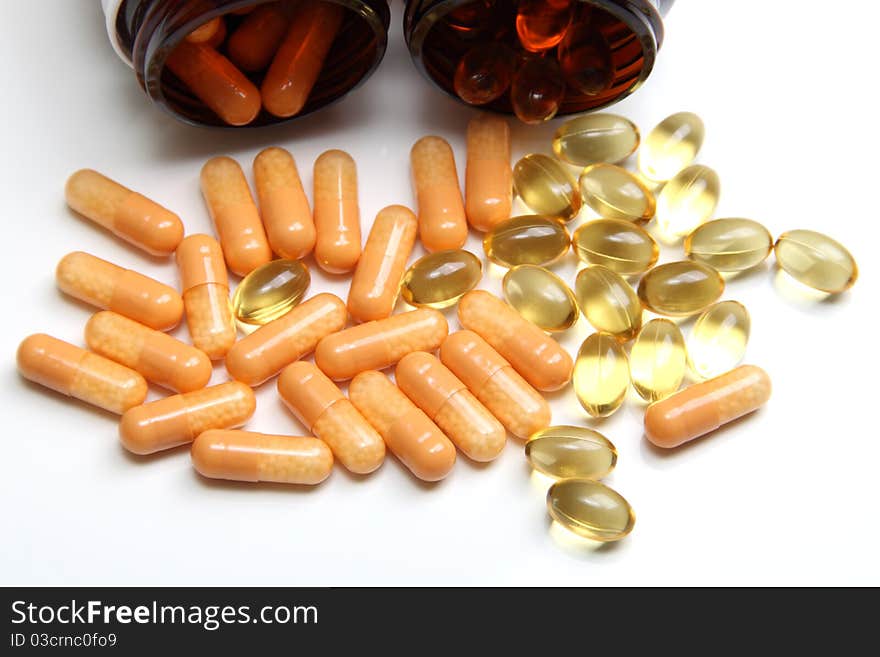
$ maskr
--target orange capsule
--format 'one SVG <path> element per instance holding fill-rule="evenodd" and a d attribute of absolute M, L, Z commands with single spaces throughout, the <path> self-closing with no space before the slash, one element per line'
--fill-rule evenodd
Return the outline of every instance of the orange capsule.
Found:
<path fill-rule="evenodd" d="M 497 297 L 483 290 L 475 290 L 464 295 L 458 303 L 458 318 L 464 328 L 474 331 L 494 348 L 534 387 L 545 392 L 559 390 L 570 381 L 574 363 L 568 353 L 553 339 Z"/>
<path fill-rule="evenodd" d="M 447 141 L 437 136 L 427 136 L 417 141 L 411 149 L 411 164 L 418 205 L 419 237 L 427 251 L 449 250 L 461 248 L 465 243 L 467 236 L 467 222 L 452 149 Z"/>
<path fill-rule="evenodd" d="M 204 23 L 189 33 L 185 38 L 186 41 L 193 44 L 206 43 L 213 45 L 219 32 L 225 31 L 224 22 L 222 17 L 218 16 Z"/>
<path fill-rule="evenodd" d="M 272 253 L 258 211 L 242 169 L 236 161 L 228 157 L 214 157 L 203 166 L 200 177 L 203 196 L 218 234 L 224 257 L 229 269 L 240 276 L 244 276 L 257 267 L 271 261 Z"/>
<path fill-rule="evenodd" d="M 528 124 L 539 124 L 553 118 L 557 113 L 565 94 L 565 84 L 560 67 L 555 58 L 545 57 L 536 57 L 523 62 L 513 77 L 510 96 L 512 108 L 519 119 Z"/>
<path fill-rule="evenodd" d="M 473 460 L 482 462 L 494 460 L 502 451 L 506 442 L 506 432 L 504 427 L 449 369 L 434 356 L 424 352 L 414 352 L 401 359 L 395 370 L 395 379 L 398 386 L 450 439 L 463 453 Z"/>
<path fill-rule="evenodd" d="M 359 474 L 368 474 L 381 466 L 385 456 L 385 444 L 382 438 L 342 393 L 336 385 L 312 363 L 297 361 L 285 368 L 278 379 L 277 388 L 283 402 L 305 427 L 316 436 L 328 444 L 334 455 L 349 471 Z"/>
<path fill-rule="evenodd" d="M 456 455 L 454 446 L 438 427 L 381 372 L 371 370 L 360 373 L 350 382 L 349 393 L 352 402 L 368 421 L 380 434 L 391 451 L 416 477 L 425 481 L 437 481 L 446 477 L 454 466 Z"/>
<path fill-rule="evenodd" d="M 172 254 L 184 236 L 184 227 L 178 216 L 144 196 L 129 189 L 93 170 L 84 169 L 76 172 L 68 178 L 65 188 L 66 201 L 70 208 L 130 243 L 153 255 L 162 256 Z"/>
<path fill-rule="evenodd" d="M 510 218 L 512 199 L 511 146 L 509 124 L 503 117 L 487 114 L 480 114 L 469 121 L 467 129 L 467 158 L 465 182 L 465 205 L 467 220 L 472 227 L 483 232 Z"/>
<path fill-rule="evenodd" d="M 316 0 L 308 0 L 296 5 L 286 36 L 275 54 L 261 86 L 263 105 L 267 111 L 276 116 L 284 118 L 296 115 L 302 110 L 323 67 L 324 61 L 334 41 L 342 21 L 345 11 L 339 3 Z"/>
<path fill-rule="evenodd" d="M 20 345 L 17 352 L 17 366 L 23 377 L 50 389 L 117 414 L 143 403 L 148 391 L 147 384 L 142 376 L 129 368 L 65 342 L 44 334 L 34 334 L 25 339 Z"/>
<path fill-rule="evenodd" d="M 313 437 L 274 435 L 238 430 L 209 430 L 200 434 L 193 443 L 191 453 L 194 468 L 202 475 L 209 478 L 251 482 L 265 482 L 306 485 L 316 485 L 325 480 L 331 473 L 333 464 L 332 452 L 323 441 Z"/>
<path fill-rule="evenodd" d="M 515 66 L 515 57 L 512 51 L 505 45 L 496 41 L 475 46 L 466 52 L 456 66 L 453 83 L 455 92 L 464 102 L 474 105 L 482 105 L 487 104 L 501 97 L 510 85 Z"/>
<path fill-rule="evenodd" d="M 645 433 L 649 441 L 661 448 L 674 448 L 712 431 L 725 424 L 756 410 L 769 400 L 771 392 L 771 383 L 768 375 L 760 368 L 750 365 L 743 365 L 717 377 L 688 387 L 664 399 L 649 405 L 645 415 Z"/>
<path fill-rule="evenodd" d="M 226 124 L 234 126 L 246 125 L 252 122 L 260 112 L 261 104 L 260 92 L 248 78 L 225 57 L 209 44 L 194 44 L 184 40 L 176 46 L 166 60 L 167 67 L 187 88 Z"/>
<path fill-rule="evenodd" d="M 440 359 L 512 434 L 525 439 L 537 431 L 551 425 L 551 410 L 545 399 L 515 371 L 510 364 L 476 333 L 464 330 L 451 334 L 440 347 Z"/>
<path fill-rule="evenodd" d="M 158 330 L 169 330 L 178 325 L 183 315 L 184 305 L 180 294 L 174 289 L 142 274 L 128 270 L 84 252 L 73 252 L 63 257 L 56 269 L 56 282 L 61 291 L 91 305 L 116 312 L 140 323 Z"/>
<path fill-rule="evenodd" d="M 318 157 L 314 165 L 314 219 L 316 234 L 314 253 L 317 264 L 328 273 L 338 274 L 350 271 L 355 267 L 361 254 L 361 237 L 356 165 L 349 153 L 339 150 L 328 150 Z"/>
<path fill-rule="evenodd" d="M 315 363 L 326 375 L 335 380 L 349 379 L 360 372 L 371 369 L 382 369 L 398 362 L 403 356 L 414 351 L 435 351 L 448 333 L 448 324 L 442 313 L 432 309 L 418 309 L 389 317 L 385 319 L 364 323 L 325 337 L 319 343 L 315 352 Z"/>
<path fill-rule="evenodd" d="M 110 311 L 102 311 L 92 316 L 85 327 L 85 340 L 90 350 L 138 372 L 151 382 L 178 392 L 188 392 L 203 388 L 208 384 L 212 374 L 212 366 L 210 360 L 203 352 L 164 333 L 157 331 Z"/>
<path fill-rule="evenodd" d="M 125 448 L 136 454 L 150 454 L 192 442 L 199 434 L 211 429 L 230 429 L 240 427 L 253 415 L 256 405 L 253 391 L 247 386 L 239 382 L 228 382 L 199 390 L 175 395 L 129 409 L 123 414 L 119 427 L 120 440 Z"/>
<path fill-rule="evenodd" d="M 288 28 L 288 16 L 283 2 L 271 2 L 260 5 L 242 22 L 230 36 L 227 45 L 228 58 L 243 71 L 252 72 L 262 71 L 268 66 L 284 38 Z"/>
<path fill-rule="evenodd" d="M 341 330 L 345 326 L 347 315 L 344 303 L 333 294 L 322 293 L 297 306 L 281 317 L 261 327 L 232 346 L 226 356 L 226 367 L 231 377 L 252 386 L 259 385 L 282 370 L 286 366 L 312 352 L 323 337 Z"/>
<path fill-rule="evenodd" d="M 361 257 L 354 272 L 348 296 L 348 309 L 354 319 L 361 322 L 386 318 L 391 315 L 398 296 L 401 281 L 406 269 L 406 264 L 414 246 L 418 228 L 417 218 L 407 207 L 392 204 L 378 213 L 371 229 Z"/>
<path fill-rule="evenodd" d="M 255 185 L 262 219 L 271 249 L 282 258 L 297 259 L 304 257 L 313 249 L 315 242 L 315 228 L 309 203 L 302 185 L 294 159 L 290 153 L 283 148 L 271 147 L 261 151 L 256 157 L 253 165 Z"/>
<path fill-rule="evenodd" d="M 533 52 L 541 52 L 554 47 L 562 40 L 572 20 L 574 6 L 572 0 L 520 0 L 517 6 L 516 27 L 521 45 L 527 50 Z"/>
<path fill-rule="evenodd" d="M 610 45 L 601 32 L 592 21 L 588 20 L 571 25 L 558 47 L 558 61 L 568 86 L 575 91 L 588 96 L 598 95 L 608 90 L 612 85 L 615 73 Z"/>
<path fill-rule="evenodd" d="M 236 331 L 229 302 L 229 292 L 227 275 L 220 246 L 212 237 L 196 233 L 185 238 L 178 249 L 176 258 L 180 273 L 184 304 L 189 332 L 194 345 L 213 360 L 223 358 L 236 340 Z"/>
<path fill-rule="evenodd" d="M 452 10 L 445 15 L 445 23 L 454 30 L 466 36 L 478 33 L 489 24 L 493 17 L 494 9 L 494 0 L 472 0 Z"/>
<path fill-rule="evenodd" d="M 205 43 L 211 47 L 218 50 L 226 39 L 227 34 L 226 21 L 221 19 L 218 25 L 218 29 L 214 33 L 210 39 Z"/>

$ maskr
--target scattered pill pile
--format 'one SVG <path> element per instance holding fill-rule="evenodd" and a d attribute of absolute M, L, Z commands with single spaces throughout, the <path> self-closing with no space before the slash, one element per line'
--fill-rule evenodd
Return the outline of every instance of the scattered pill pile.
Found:
<path fill-rule="evenodd" d="M 642 145 L 635 124 L 607 113 L 582 116 L 559 126 L 550 155 L 528 154 L 510 168 L 510 128 L 501 116 L 477 115 L 468 126 L 464 197 L 451 146 L 437 135 L 421 138 L 410 151 L 418 213 L 394 204 L 377 213 L 362 247 L 355 162 L 341 150 L 326 151 L 315 161 L 312 209 L 291 154 L 279 147 L 266 148 L 253 161 L 256 201 L 237 161 L 215 156 L 201 168 L 201 189 L 218 237 L 185 233 L 177 215 L 93 170 L 77 171 L 66 184 L 69 207 L 152 255 L 176 255 L 181 290 L 78 251 L 62 257 L 55 276 L 60 290 L 100 309 L 84 327 L 87 350 L 47 335 L 30 335 L 18 348 L 18 368 L 25 378 L 120 415 L 119 439 L 132 452 L 148 455 L 191 443 L 193 467 L 206 477 L 313 485 L 326 479 L 335 461 L 354 473 L 367 474 L 381 467 L 388 449 L 418 479 L 436 482 L 451 473 L 459 451 L 473 461 L 491 461 L 503 451 L 508 433 L 526 440 L 526 454 L 533 468 L 557 480 L 547 494 L 552 519 L 581 536 L 600 541 L 618 540 L 631 532 L 635 517 L 625 498 L 598 481 L 615 467 L 618 452 L 604 436 L 587 427 L 551 426 L 551 408 L 542 394 L 572 386 L 583 409 L 592 417 L 605 417 L 620 409 L 630 385 L 648 402 L 644 435 L 658 447 L 673 448 L 761 407 L 771 395 L 768 375 L 756 366 L 741 365 L 751 329 L 747 308 L 735 300 L 722 300 L 726 274 L 760 265 L 774 248 L 779 266 L 800 282 L 830 294 L 843 292 L 857 280 L 857 266 L 846 248 L 808 229 L 785 232 L 774 243 L 767 229 L 750 219 L 711 219 L 721 188 L 712 169 L 695 163 L 705 133 L 699 116 L 681 112 L 659 123 Z M 253 389 L 275 378 L 279 397 L 310 435 L 281 437 L 239 430 L 255 412 Z M 502 299 L 480 288 L 482 260 L 462 249 L 470 228 L 483 232 L 487 260 L 506 268 Z M 322 291 L 307 298 L 311 275 L 300 259 L 313 252 L 317 266 L 333 274 L 353 272 L 347 300 Z M 582 314 L 595 329 L 573 357 L 552 336 L 571 328 Z M 572 250 L 583 263 L 572 285 L 545 268 Z M 656 218 L 650 230 L 683 247 L 687 259 L 658 264 L 659 246 L 645 225 Z M 223 359 L 231 381 L 208 387 L 213 361 Z M 673 318 L 699 315 L 687 344 Z M 598 218 L 586 221 L 570 236 L 567 226 L 586 205 Z M 175 394 L 146 404 L 147 380 Z M 167 335 L 185 316 L 192 345 Z M 535 214 L 512 217 L 512 189 Z M 456 305 L 460 330 L 452 330 L 442 309 Z M 639 174 L 618 165 L 639 150 Z M 408 264 L 417 239 L 430 253 Z M 230 298 L 228 270 L 244 277 Z M 236 322 L 258 327 L 239 339 Z M 394 313 L 399 296 L 416 309 Z M 678 391 L 689 368 L 697 383 Z M 644 321 L 645 310 L 664 316 Z"/>

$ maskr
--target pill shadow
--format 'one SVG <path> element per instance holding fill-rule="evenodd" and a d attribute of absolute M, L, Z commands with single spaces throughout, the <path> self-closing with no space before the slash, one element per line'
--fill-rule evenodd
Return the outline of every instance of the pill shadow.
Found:
<path fill-rule="evenodd" d="M 587 561 L 616 553 L 620 550 L 626 538 L 619 541 L 605 542 L 595 541 L 581 537 L 566 529 L 547 515 L 545 519 L 545 527 L 553 542 L 568 555 L 583 561 Z"/>
<path fill-rule="evenodd" d="M 720 440 L 727 434 L 731 433 L 742 423 L 748 420 L 757 414 L 761 413 L 761 408 L 732 421 L 696 439 L 674 448 L 662 448 L 655 445 L 648 440 L 647 436 L 643 432 L 640 449 L 643 457 L 648 463 L 658 464 L 672 461 L 677 458 L 681 458 L 685 454 L 694 453 L 702 449 L 709 449 L 709 443 Z"/>
<path fill-rule="evenodd" d="M 808 311 L 819 305 L 833 306 L 845 302 L 850 295 L 846 291 L 834 294 L 824 292 L 809 287 L 797 281 L 781 268 L 777 266 L 772 279 L 776 293 L 791 306 L 800 310 Z"/>
<path fill-rule="evenodd" d="M 289 495 L 294 494 L 300 495 L 316 493 L 321 487 L 330 483 L 336 472 L 331 472 L 330 476 L 322 482 L 315 485 L 289 484 L 270 482 L 248 482 L 220 479 L 215 479 L 203 476 L 193 467 L 191 475 L 197 482 L 200 488 L 209 491 L 219 490 L 257 492 L 270 492 Z"/>
<path fill-rule="evenodd" d="M 508 120 L 511 127 L 511 146 L 514 153 L 522 152 L 524 154 L 539 153 L 547 155 L 552 155 L 551 145 L 554 133 L 563 122 L 559 120 L 555 120 L 539 125 L 527 125 L 523 124 L 511 116 Z M 567 170 L 571 172 L 572 168 Z"/>
<path fill-rule="evenodd" d="M 721 275 L 725 282 L 726 289 L 729 284 L 735 285 L 744 281 L 749 281 L 763 277 L 768 277 L 771 269 L 771 264 L 766 258 L 764 261 L 746 270 L 734 272 L 722 272 Z M 724 291 L 729 292 L 729 288 Z"/>

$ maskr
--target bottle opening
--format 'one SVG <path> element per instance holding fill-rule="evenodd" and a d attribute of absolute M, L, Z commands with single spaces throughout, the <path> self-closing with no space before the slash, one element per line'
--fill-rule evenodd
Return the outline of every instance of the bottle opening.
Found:
<path fill-rule="evenodd" d="M 341 98 L 369 77 L 384 55 L 390 16 L 385 0 L 314 0 L 262 2 L 224 1 L 122 0 L 116 19 L 116 38 L 123 55 L 128 52 L 140 84 L 154 101 L 181 120 L 200 125 L 248 127 L 274 124 L 308 114 Z"/>
<path fill-rule="evenodd" d="M 651 72 L 662 34 L 662 22 L 653 3 L 625 0 L 520 0 L 516 2 L 498 2 L 491 0 L 473 0 L 465 2 L 410 2 L 405 23 L 410 50 L 422 72 L 446 92 L 470 104 L 505 113 L 514 113 L 527 123 L 538 123 L 557 114 L 576 113 L 608 106 L 635 91 Z"/>

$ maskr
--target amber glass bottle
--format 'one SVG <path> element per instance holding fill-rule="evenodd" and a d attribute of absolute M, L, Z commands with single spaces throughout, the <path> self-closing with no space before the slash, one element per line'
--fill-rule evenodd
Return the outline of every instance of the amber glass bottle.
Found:
<path fill-rule="evenodd" d="M 250 10 L 257 11 L 264 5 L 285 6 L 285 2 L 270 3 L 265 0 L 103 0 L 109 36 L 117 53 L 133 68 L 140 85 L 152 101 L 181 120 L 198 125 L 225 126 L 229 125 L 172 72 L 166 64 L 170 54 L 197 28 L 217 17 L 222 17 L 224 34 L 230 35 L 248 19 Z M 390 14 L 387 0 L 323 0 L 328 3 L 343 7 L 342 17 L 305 104 L 293 116 L 279 116 L 262 109 L 253 119 L 246 122 L 247 127 L 274 124 L 308 114 L 339 99 L 365 81 L 378 65 L 385 53 Z M 249 88 L 258 88 L 266 74 L 264 70 L 242 71 Z M 229 56 L 229 40 L 219 38 L 215 51 L 225 57 Z M 288 11 L 296 11 L 297 4 L 290 2 Z"/>
<path fill-rule="evenodd" d="M 426 77 L 446 92 L 462 100 L 499 112 L 513 112 L 511 96 L 522 95 L 524 85 L 527 99 L 540 110 L 558 94 L 558 115 L 578 113 L 611 105 L 634 92 L 650 74 L 663 39 L 663 18 L 675 0 L 406 0 L 404 30 L 410 52 L 417 66 Z M 529 90 L 526 78 L 518 85 L 516 75 L 517 70 L 529 72 L 534 87 Z M 475 89 L 462 87 L 462 77 L 470 73 Z M 480 62 L 489 62 L 480 70 Z"/>

